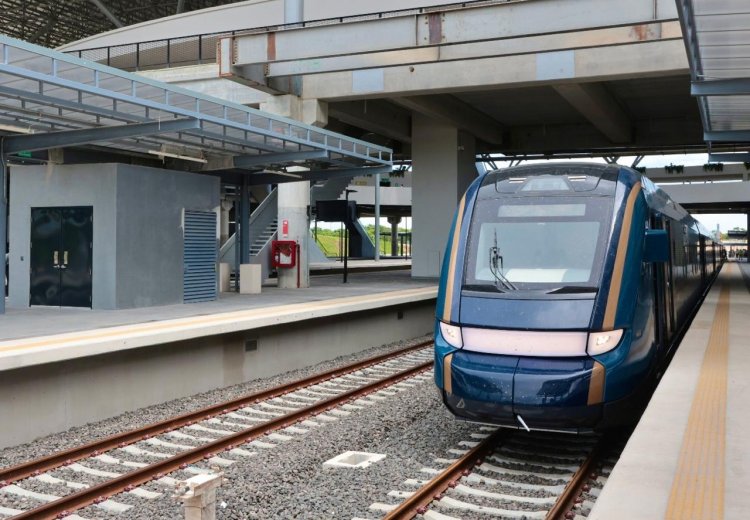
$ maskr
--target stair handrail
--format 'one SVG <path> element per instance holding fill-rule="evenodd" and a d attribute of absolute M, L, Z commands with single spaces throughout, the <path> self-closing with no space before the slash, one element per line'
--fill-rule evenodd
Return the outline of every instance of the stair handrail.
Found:
<path fill-rule="evenodd" d="M 248 223 L 249 227 L 252 229 L 254 223 L 261 218 L 262 215 L 266 212 L 266 208 L 271 205 L 277 208 L 278 194 L 278 188 L 274 188 L 263 200 L 250 216 Z M 273 218 L 267 219 L 268 221 L 262 226 L 264 230 L 276 217 L 274 214 Z"/>
<path fill-rule="evenodd" d="M 269 213 L 267 209 L 270 206 L 275 208 L 278 200 L 278 193 L 275 187 L 263 200 L 250 216 L 248 223 L 251 229 L 256 222 L 265 222 L 261 229 L 266 229 L 271 222 L 277 217 L 276 211 L 271 212 L 270 217 L 265 217 L 265 221 L 260 221 L 261 217 Z M 237 234 L 236 232 L 229 237 L 225 243 L 221 246 L 219 256 L 221 260 L 234 248 L 237 241 Z M 232 257 L 229 262 L 233 265 L 236 263 Z M 251 244 L 247 244 L 248 250 L 252 244 L 252 239 Z"/>

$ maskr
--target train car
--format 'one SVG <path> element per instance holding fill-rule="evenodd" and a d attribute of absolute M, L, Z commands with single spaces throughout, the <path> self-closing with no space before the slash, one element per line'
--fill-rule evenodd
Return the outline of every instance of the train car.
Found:
<path fill-rule="evenodd" d="M 704 228 L 647 178 L 627 167 L 586 163 L 550 163 L 491 171 L 474 181 L 460 202 L 449 237 L 439 288 L 435 332 L 435 381 L 445 405 L 457 418 L 518 428 L 581 432 L 604 429 L 636 421 L 673 350 L 721 264 L 719 250 Z"/>

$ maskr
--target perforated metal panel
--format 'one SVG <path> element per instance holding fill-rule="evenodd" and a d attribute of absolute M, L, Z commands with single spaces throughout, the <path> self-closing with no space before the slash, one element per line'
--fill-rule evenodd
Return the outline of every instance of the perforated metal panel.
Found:
<path fill-rule="evenodd" d="M 217 271 L 216 267 L 218 252 L 216 213 L 212 212 L 190 211 L 185 211 L 184 228 L 184 302 L 188 303 L 215 300 L 217 296 Z"/>

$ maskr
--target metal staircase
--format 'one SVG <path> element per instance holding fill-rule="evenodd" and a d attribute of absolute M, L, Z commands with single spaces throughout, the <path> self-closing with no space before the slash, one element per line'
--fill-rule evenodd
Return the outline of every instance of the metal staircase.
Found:
<path fill-rule="evenodd" d="M 267 279 L 271 272 L 270 258 L 270 252 L 271 241 L 276 237 L 278 224 L 278 210 L 277 206 L 278 192 L 274 188 L 251 215 L 248 223 L 251 239 L 249 263 L 262 265 L 262 279 Z M 219 254 L 219 262 L 228 263 L 233 271 L 237 271 L 237 256 L 236 245 L 237 238 L 235 232 L 221 248 Z"/>
<path fill-rule="evenodd" d="M 277 237 L 278 229 L 278 193 L 275 188 L 264 199 L 251 215 L 249 221 L 251 242 L 249 256 L 251 264 L 260 264 L 262 268 L 262 279 L 267 279 L 271 273 L 270 256 L 270 250 L 271 242 Z M 318 200 L 326 200 L 337 199 L 350 183 L 350 178 L 336 178 L 311 188 L 311 206 Z M 237 270 L 236 234 L 232 234 L 220 249 L 219 262 L 229 263 L 233 272 Z M 311 262 L 324 262 L 329 261 L 311 237 L 309 256 Z"/>
<path fill-rule="evenodd" d="M 249 255 L 251 259 L 260 254 L 268 243 L 276 237 L 278 226 L 278 218 L 275 218 L 272 222 L 267 225 L 253 241 L 250 247 Z M 253 232 L 251 228 L 251 237 Z"/>

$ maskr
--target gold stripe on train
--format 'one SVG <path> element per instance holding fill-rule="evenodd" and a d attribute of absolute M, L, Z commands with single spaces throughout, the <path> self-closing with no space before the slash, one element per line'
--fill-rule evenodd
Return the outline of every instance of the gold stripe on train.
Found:
<path fill-rule="evenodd" d="M 450 322 L 451 320 L 453 292 L 454 288 L 454 282 L 457 258 L 458 243 L 459 245 L 465 202 L 465 194 L 461 200 L 459 206 L 451 246 L 449 267 L 446 280 L 446 285 L 445 300 L 443 314 L 443 321 Z"/>
<path fill-rule="evenodd" d="M 641 184 L 637 183 L 632 188 L 627 201 L 618 242 L 616 256 L 610 286 L 602 327 L 604 331 L 613 329 L 621 289 L 622 279 L 627 252 L 632 221 L 632 216 L 637 198 L 641 191 Z"/>
<path fill-rule="evenodd" d="M 605 382 L 605 367 L 599 362 L 595 361 L 592 371 L 588 395 L 587 404 L 590 405 L 598 404 L 603 401 Z"/>
<path fill-rule="evenodd" d="M 446 393 L 451 394 L 452 392 L 452 361 L 453 353 L 447 355 L 444 359 L 443 370 L 443 386 Z"/>

